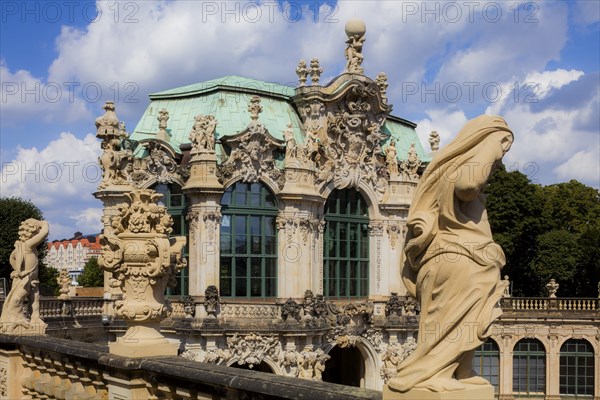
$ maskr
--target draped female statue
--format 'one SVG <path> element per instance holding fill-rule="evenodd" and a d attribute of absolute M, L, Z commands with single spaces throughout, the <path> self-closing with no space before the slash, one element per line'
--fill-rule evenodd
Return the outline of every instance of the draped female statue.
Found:
<path fill-rule="evenodd" d="M 25 334 L 29 332 L 38 334 L 43 333 L 46 325 L 40 318 L 39 312 L 38 263 L 38 255 L 36 247 L 42 242 L 49 232 L 49 226 L 47 222 L 34 219 L 28 219 L 21 223 L 18 233 L 19 239 L 14 243 L 15 248 L 10 256 L 10 263 L 13 269 L 11 274 L 12 282 L 11 290 L 6 297 L 0 317 L 0 331 L 7 333 Z M 29 304 L 25 307 L 26 298 Z"/>
<path fill-rule="evenodd" d="M 486 339 L 490 325 L 502 313 L 497 304 L 504 291 L 505 282 L 500 279 L 500 271 L 505 263 L 503 251 L 493 240 L 482 191 L 491 174 L 512 144 L 513 134 L 502 117 L 483 115 L 468 122 L 451 143 L 437 153 L 426 169 L 417 188 L 407 220 L 408 230 L 405 247 L 406 258 L 401 276 L 410 295 L 417 298 L 421 306 L 419 334 L 417 349 L 401 363 L 397 376 L 389 381 L 389 387 L 397 391 L 406 392 L 414 388 L 434 392 L 462 390 L 481 385 L 489 385 L 486 380 L 475 375 L 472 370 L 473 353 Z"/>

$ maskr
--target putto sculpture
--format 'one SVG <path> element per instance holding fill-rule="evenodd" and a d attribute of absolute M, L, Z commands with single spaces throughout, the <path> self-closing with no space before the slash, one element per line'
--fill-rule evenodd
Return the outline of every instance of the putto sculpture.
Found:
<path fill-rule="evenodd" d="M 98 261 L 101 267 L 112 274 L 113 285 L 119 287 L 123 293 L 123 299 L 115 302 L 115 314 L 126 321 L 128 328 L 124 336 L 109 344 L 110 353 L 132 357 L 177 354 L 177 344 L 170 343 L 160 333 L 160 321 L 171 313 L 170 305 L 164 301 L 164 293 L 167 286 L 174 287 L 176 283 L 175 274 L 187 265 L 182 255 L 182 251 L 187 239 L 183 236 L 168 238 L 172 230 L 173 220 L 164 206 L 156 203 L 163 196 L 153 190 L 143 189 L 125 193 L 128 201 L 118 206 L 119 213 L 111 218 L 111 231 L 100 236 L 102 254 Z"/>
<path fill-rule="evenodd" d="M 487 339 L 489 326 L 501 313 L 498 303 L 504 291 L 505 281 L 500 280 L 500 271 L 505 263 L 504 251 L 493 240 L 485 206 L 483 190 L 491 174 L 513 142 L 513 135 L 503 118 L 483 115 L 468 122 L 450 144 L 435 154 L 418 185 L 407 220 L 406 259 L 402 272 L 402 278 L 409 294 L 420 301 L 420 332 L 416 350 L 400 365 L 398 375 L 389 381 L 389 387 L 405 395 L 389 396 L 383 398 L 421 398 L 427 392 L 461 391 L 461 398 L 492 398 L 494 389 L 486 380 L 473 374 L 472 363 L 474 351 Z"/>
<path fill-rule="evenodd" d="M 12 284 L 11 289 L 5 299 L 0 318 L 0 333 L 16 335 L 44 335 L 46 326 L 40 317 L 39 310 L 38 252 L 36 247 L 43 241 L 48 234 L 49 230 L 48 222 L 30 218 L 22 222 L 18 231 L 18 239 L 14 245 L 14 249 L 11 254 L 9 260 L 13 270 L 11 274 Z"/>

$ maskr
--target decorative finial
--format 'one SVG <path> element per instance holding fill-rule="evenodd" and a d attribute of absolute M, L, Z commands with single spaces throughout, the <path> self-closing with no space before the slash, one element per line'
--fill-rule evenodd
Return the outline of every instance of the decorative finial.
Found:
<path fill-rule="evenodd" d="M 97 137 L 101 139 L 105 137 L 114 136 L 118 137 L 120 132 L 119 121 L 116 114 L 115 110 L 115 106 L 114 102 L 107 101 L 103 107 L 106 113 L 99 117 L 95 120 L 95 124 L 97 129 Z"/>
<path fill-rule="evenodd" d="M 352 18 L 346 23 L 345 30 L 348 37 L 346 41 L 347 46 L 345 52 L 345 56 L 347 60 L 346 68 L 346 72 L 352 73 L 363 74 L 364 70 L 361 66 L 363 60 L 362 49 L 365 39 L 366 27 L 364 21 L 356 18 Z"/>
<path fill-rule="evenodd" d="M 555 298 L 557 297 L 556 294 L 559 288 L 559 284 L 554 280 L 556 279 L 550 279 L 549 283 L 545 285 L 545 286 L 548 291 L 548 297 L 551 298 Z"/>
<path fill-rule="evenodd" d="M 438 151 L 440 142 L 440 137 L 437 131 L 431 131 L 429 138 L 429 142 L 431 147 L 431 149 L 433 152 Z"/>
<path fill-rule="evenodd" d="M 313 86 L 318 85 L 319 85 L 319 83 L 320 77 L 324 69 L 320 67 L 319 59 L 313 58 L 311 61 L 310 66 L 310 70 L 311 82 Z"/>
<path fill-rule="evenodd" d="M 159 122 L 159 131 L 156 138 L 167 141 L 169 140 L 169 135 L 167 132 L 167 122 L 169 119 L 169 114 L 167 110 L 163 108 L 158 113 L 157 119 Z"/>
<path fill-rule="evenodd" d="M 385 103 L 389 102 L 388 101 L 386 94 L 388 86 L 389 87 L 387 74 L 386 74 L 382 72 L 376 76 L 375 81 L 375 82 L 378 86 L 380 90 L 382 98 Z"/>
<path fill-rule="evenodd" d="M 307 68 L 306 62 L 302 59 L 300 61 L 296 70 L 296 72 L 299 78 L 299 86 L 305 86 L 309 72 Z"/>
<path fill-rule="evenodd" d="M 259 96 L 255 95 L 251 98 L 249 105 L 248 106 L 248 111 L 250 112 L 252 121 L 257 121 L 259 117 L 259 115 L 263 110 L 262 106 L 260 104 L 261 100 Z"/>

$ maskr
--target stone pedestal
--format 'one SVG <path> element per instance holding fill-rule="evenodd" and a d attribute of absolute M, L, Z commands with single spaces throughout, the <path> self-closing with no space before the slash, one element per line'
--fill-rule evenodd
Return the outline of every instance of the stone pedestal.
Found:
<path fill-rule="evenodd" d="M 213 150 L 210 152 L 206 151 L 204 152 L 199 152 L 193 153 L 190 163 L 191 167 L 190 170 L 190 176 L 184 188 L 186 190 L 194 188 L 198 188 L 218 190 L 222 190 L 223 185 L 219 182 L 216 174 L 217 170 L 217 160 L 216 155 Z"/>
<path fill-rule="evenodd" d="M 127 357 L 140 357 L 163 356 L 176 356 L 178 353 L 179 344 L 171 342 L 164 337 L 160 332 L 160 323 L 154 323 L 144 324 L 136 323 L 135 325 L 131 324 L 125 334 L 121 337 L 117 338 L 117 341 L 109 343 L 109 350 L 111 354 Z"/>
<path fill-rule="evenodd" d="M 383 400 L 494 400 L 494 388 L 490 385 L 482 385 L 476 386 L 463 390 L 444 392 L 434 392 L 424 389 L 413 389 L 407 392 L 402 393 L 394 390 L 385 385 L 383 391 Z"/>

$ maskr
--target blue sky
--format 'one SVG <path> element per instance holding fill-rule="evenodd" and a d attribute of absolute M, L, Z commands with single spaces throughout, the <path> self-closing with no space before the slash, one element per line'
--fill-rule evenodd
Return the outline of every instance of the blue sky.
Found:
<path fill-rule="evenodd" d="M 100 148 L 93 134 L 95 121 L 105 100 L 116 100 L 118 116 L 132 129 L 148 104 L 148 93 L 228 75 L 239 75 L 287 85 L 296 82 L 295 68 L 300 59 L 320 58 L 326 81 L 342 71 L 344 64 L 344 24 L 349 18 L 360 17 L 366 21 L 365 74 L 372 77 L 386 71 L 390 84 L 388 94 L 396 115 L 418 123 L 417 130 L 425 146 L 428 133 L 435 128 L 446 144 L 467 120 L 485 112 L 503 115 L 515 132 L 516 142 L 505 160 L 508 167 L 528 174 L 533 181 L 548 184 L 575 179 L 596 187 L 600 187 L 600 1 L 476 2 L 399 1 L 373 2 L 354 1 L 324 2 L 305 1 L 291 3 L 228 1 L 101 1 L 46 2 L 0 1 L 0 156 L 2 164 L 1 195 L 27 197 L 39 205 L 52 225 L 51 238 L 69 237 L 76 229 L 87 233 L 99 231 L 101 204 L 90 195 L 97 185 L 98 171 L 95 164 Z"/>

